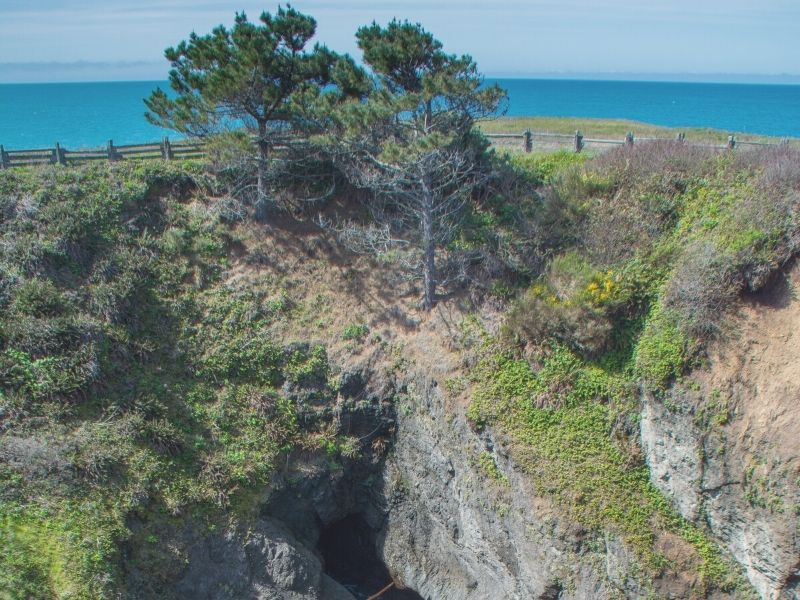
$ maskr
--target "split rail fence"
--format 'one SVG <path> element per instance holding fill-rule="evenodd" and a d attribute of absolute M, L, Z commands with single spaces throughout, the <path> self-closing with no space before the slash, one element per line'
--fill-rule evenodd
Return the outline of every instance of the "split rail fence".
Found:
<path fill-rule="evenodd" d="M 200 141 L 184 140 L 172 142 L 165 136 L 160 142 L 137 144 L 116 145 L 110 139 L 105 148 L 97 149 L 69 150 L 56 143 L 53 148 L 45 148 L 22 150 L 6 150 L 0 144 L 0 168 L 49 164 L 67 165 L 101 160 L 109 162 L 133 159 L 149 159 L 176 160 L 198 158 L 205 154 L 204 145 Z"/>
<path fill-rule="evenodd" d="M 69 150 L 56 143 L 54 147 L 24 150 L 6 150 L 0 144 L 0 169 L 22 166 L 42 165 L 47 164 L 66 165 L 102 160 L 109 162 L 134 159 L 145 160 L 150 159 L 175 160 L 199 158 L 206 154 L 202 140 L 183 140 L 172 142 L 166 136 L 158 143 L 115 145 L 110 139 L 104 149 Z M 580 130 L 572 134 L 526 131 L 519 133 L 490 133 L 485 135 L 494 145 L 531 152 L 536 149 L 549 150 L 556 148 L 569 148 L 578 153 L 590 146 L 599 149 L 622 145 L 632 146 L 638 141 L 677 139 L 691 145 L 719 149 L 768 146 L 777 147 L 789 145 L 790 140 L 785 138 L 776 143 L 772 142 L 740 141 L 733 135 L 729 136 L 726 144 L 714 144 L 689 142 L 683 133 L 679 133 L 676 138 L 652 137 L 637 138 L 631 131 L 622 139 L 602 139 L 585 137 Z"/>
<path fill-rule="evenodd" d="M 490 133 L 484 135 L 495 145 L 520 149 L 525 152 L 532 152 L 536 149 L 549 150 L 555 148 L 570 148 L 576 152 L 580 152 L 589 147 L 605 148 L 623 145 L 631 146 L 640 141 L 665 140 L 677 140 L 694 146 L 718 149 L 730 149 L 746 147 L 777 147 L 788 146 L 790 142 L 789 138 L 784 138 L 777 142 L 740 141 L 733 135 L 728 136 L 727 142 L 723 144 L 700 143 L 686 140 L 685 133 L 678 133 L 675 138 L 659 137 L 635 137 L 634 132 L 628 132 L 624 139 L 602 139 L 585 137 L 583 133 L 579 130 L 572 134 L 567 134 L 544 132 L 534 132 L 529 129 L 519 134 L 509 133 Z"/>

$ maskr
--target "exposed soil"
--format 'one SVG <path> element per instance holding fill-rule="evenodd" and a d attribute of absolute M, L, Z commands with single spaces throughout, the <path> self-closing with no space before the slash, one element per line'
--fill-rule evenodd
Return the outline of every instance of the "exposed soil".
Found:
<path fill-rule="evenodd" d="M 711 369 L 697 373 L 699 380 L 708 393 L 731 401 L 732 420 L 729 431 L 732 441 L 757 452 L 779 458 L 780 462 L 795 461 L 800 454 L 800 299 L 796 296 L 800 285 L 800 266 L 794 266 L 785 274 L 780 274 L 765 291 L 745 298 L 731 328 L 734 333 L 716 345 L 711 351 Z"/>

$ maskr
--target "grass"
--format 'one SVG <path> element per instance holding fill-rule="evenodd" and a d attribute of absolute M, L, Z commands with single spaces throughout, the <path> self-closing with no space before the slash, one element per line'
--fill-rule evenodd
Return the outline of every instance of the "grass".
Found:
<path fill-rule="evenodd" d="M 81 502 L 64 502 L 60 506 L 48 507 L 43 506 L 33 507 L 11 502 L 0 503 L 0 545 L 3 549 L 2 568 L 0 570 L 0 593 L 9 598 L 94 598 L 102 596 L 110 579 L 116 575 L 115 569 L 111 566 L 124 529 L 118 519 L 119 514 L 94 500 L 88 500 Z"/>
<path fill-rule="evenodd" d="M 554 152 L 522 154 L 516 153 L 511 155 L 510 159 L 517 168 L 532 173 L 539 184 L 550 184 L 566 170 L 574 166 L 582 165 L 590 158 L 588 154 L 577 153 L 570 151 L 563 150 Z"/>

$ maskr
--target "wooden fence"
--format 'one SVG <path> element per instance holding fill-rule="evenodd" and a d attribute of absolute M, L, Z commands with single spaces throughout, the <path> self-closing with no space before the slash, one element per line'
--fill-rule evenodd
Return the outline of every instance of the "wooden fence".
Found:
<path fill-rule="evenodd" d="M 98 160 L 115 161 L 133 159 L 159 159 L 166 160 L 199 158 L 205 155 L 204 143 L 200 141 L 184 140 L 172 142 L 166 136 L 159 142 L 140 144 L 116 145 L 110 139 L 104 149 L 69 150 L 56 143 L 54 147 L 28 150 L 6 150 L 0 144 L 0 169 L 22 166 L 50 164 L 66 165 L 83 163 Z M 572 134 L 526 131 L 519 133 L 498 133 L 484 134 L 493 144 L 518 148 L 525 152 L 531 152 L 540 147 L 545 151 L 557 147 L 568 147 L 578 153 L 588 146 L 609 147 L 623 145 L 633 146 L 637 141 L 677 139 L 698 146 L 719 149 L 731 149 L 749 146 L 788 146 L 789 139 L 785 138 L 776 143 L 769 142 L 739 141 L 734 135 L 730 135 L 726 144 L 715 144 L 688 142 L 683 133 L 678 133 L 676 138 L 652 137 L 636 138 L 631 131 L 622 140 L 587 138 L 579 130 Z"/>
<path fill-rule="evenodd" d="M 49 164 L 68 165 L 100 160 L 113 161 L 132 159 L 160 159 L 165 160 L 199 158 L 205 154 L 203 143 L 197 141 L 185 140 L 172 142 L 165 136 L 160 142 L 141 144 L 116 145 L 110 139 L 105 148 L 99 149 L 69 150 L 56 143 L 53 148 L 45 148 L 25 150 L 6 150 L 0 144 L 0 168 Z"/>
<path fill-rule="evenodd" d="M 577 152 L 581 152 L 588 145 L 606 147 L 625 145 L 634 146 L 637 141 L 668 140 L 675 140 L 688 143 L 694 146 L 705 147 L 717 149 L 728 149 L 763 146 L 770 147 L 780 147 L 789 145 L 789 138 L 784 138 L 777 142 L 738 141 L 735 135 L 728 136 L 727 144 L 716 144 L 692 142 L 687 141 L 684 133 L 678 133 L 675 138 L 657 137 L 646 137 L 636 138 L 633 132 L 628 132 L 624 139 L 609 139 L 587 138 L 579 130 L 572 134 L 564 134 L 526 130 L 520 134 L 508 133 L 490 133 L 484 135 L 494 144 L 516 147 L 526 152 L 533 152 L 535 148 L 551 149 L 553 146 L 568 147 Z"/>

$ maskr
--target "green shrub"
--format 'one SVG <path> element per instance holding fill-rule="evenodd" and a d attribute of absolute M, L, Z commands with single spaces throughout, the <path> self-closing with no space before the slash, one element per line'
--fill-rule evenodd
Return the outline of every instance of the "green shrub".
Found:
<path fill-rule="evenodd" d="M 682 375 L 688 360 L 692 354 L 692 344 L 680 326 L 679 315 L 656 304 L 651 312 L 634 351 L 635 373 L 652 388 L 662 389 L 673 379 Z"/>
<path fill-rule="evenodd" d="M 531 287 L 526 292 L 507 314 L 506 331 L 514 337 L 536 344 L 552 341 L 565 344 L 585 356 L 597 356 L 610 348 L 614 332 L 614 322 L 620 314 L 634 313 L 638 282 L 625 278 L 626 273 L 612 270 L 596 271 L 585 258 L 574 251 L 557 257 L 552 263 L 546 275 Z"/>
<path fill-rule="evenodd" d="M 562 173 L 571 168 L 584 164 L 590 156 L 565 150 L 561 150 L 548 153 L 516 154 L 511 155 L 511 161 L 518 168 L 532 173 L 539 184 L 549 184 Z"/>
<path fill-rule="evenodd" d="M 342 339 L 345 341 L 361 341 L 369 334 L 369 327 L 365 324 L 351 324 L 344 328 L 342 335 Z"/>
<path fill-rule="evenodd" d="M 319 386 L 326 385 L 330 374 L 330 369 L 325 347 L 321 345 L 316 345 L 310 348 L 303 347 L 292 352 L 284 371 L 288 381 L 301 386 Z"/>
<path fill-rule="evenodd" d="M 51 280 L 35 277 L 30 279 L 23 279 L 17 286 L 13 293 L 12 310 L 19 314 L 37 317 L 49 316 L 51 317 L 59 314 L 68 308 L 64 297 Z"/>

